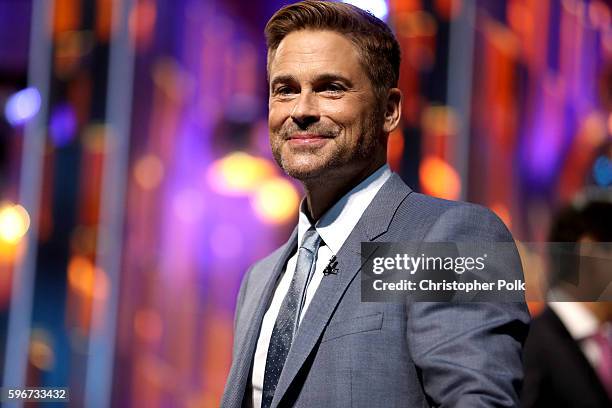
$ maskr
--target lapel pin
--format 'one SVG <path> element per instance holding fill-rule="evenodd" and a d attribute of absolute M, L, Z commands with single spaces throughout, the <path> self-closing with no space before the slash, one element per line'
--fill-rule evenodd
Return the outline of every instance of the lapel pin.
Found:
<path fill-rule="evenodd" d="M 338 265 L 337 259 L 335 255 L 333 255 L 325 269 L 323 271 L 324 276 L 333 275 L 331 274 L 336 275 L 338 272 L 337 264 Z"/>

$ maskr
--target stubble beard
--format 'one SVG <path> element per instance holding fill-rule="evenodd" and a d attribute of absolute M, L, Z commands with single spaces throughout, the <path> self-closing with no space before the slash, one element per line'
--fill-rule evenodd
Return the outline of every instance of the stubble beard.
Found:
<path fill-rule="evenodd" d="M 271 147 L 274 159 L 287 175 L 304 183 L 323 182 L 331 178 L 344 177 L 352 172 L 355 167 L 363 167 L 365 162 L 374 160 L 377 149 L 382 142 L 378 140 L 382 132 L 383 116 L 378 107 L 363 119 L 361 128 L 367 133 L 361 140 L 362 142 L 353 151 L 348 145 L 339 145 L 328 160 L 317 156 L 318 148 L 301 147 L 303 154 L 310 157 L 314 156 L 322 161 L 318 166 L 307 166 L 293 165 L 285 160 L 281 151 L 287 140 L 288 135 L 296 131 L 296 129 L 282 129 L 272 142 Z M 340 132 L 322 129 L 313 128 L 307 130 L 319 134 L 335 137 L 341 137 Z M 336 143 L 333 138 L 327 143 Z"/>

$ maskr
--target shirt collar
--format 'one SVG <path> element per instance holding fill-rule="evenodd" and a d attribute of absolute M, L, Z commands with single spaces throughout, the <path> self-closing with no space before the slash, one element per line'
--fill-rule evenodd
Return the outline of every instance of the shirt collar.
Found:
<path fill-rule="evenodd" d="M 599 327 L 599 322 L 592 312 L 579 302 L 548 302 L 551 308 L 559 318 L 570 334 L 575 340 L 583 340 L 596 334 Z"/>
<path fill-rule="evenodd" d="M 334 254 L 337 254 L 342 246 L 369 205 L 382 186 L 390 177 L 392 173 L 388 165 L 385 164 L 361 182 L 346 194 L 327 211 L 318 221 L 315 225 L 315 228 L 321 237 L 323 242 L 329 247 Z M 298 242 L 301 243 L 305 232 L 312 226 L 306 214 L 306 199 L 304 198 L 300 206 L 298 226 Z"/>

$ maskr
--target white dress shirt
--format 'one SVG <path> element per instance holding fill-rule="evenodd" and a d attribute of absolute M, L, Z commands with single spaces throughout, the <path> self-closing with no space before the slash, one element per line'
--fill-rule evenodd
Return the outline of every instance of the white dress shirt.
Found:
<path fill-rule="evenodd" d="M 346 194 L 320 218 L 315 227 L 322 240 L 317 254 L 315 271 L 306 290 L 306 296 L 304 305 L 300 315 L 301 321 L 323 277 L 323 271 L 329 263 L 331 258 L 338 252 L 379 190 L 392 174 L 388 165 L 385 164 Z M 296 268 L 297 256 L 297 251 L 288 261 L 282 276 L 278 283 L 270 305 L 264 316 L 256 348 L 251 381 L 252 395 L 252 407 L 261 408 L 263 384 L 265 368 L 269 344 L 276 319 L 283 300 L 288 290 Z M 304 199 L 300 207 L 298 227 L 298 243 L 302 242 L 303 236 L 311 225 L 304 208 L 306 204 Z"/>
<path fill-rule="evenodd" d="M 600 324 L 595 315 L 587 308 L 579 302 L 549 302 L 549 306 L 559 318 L 571 336 L 577 343 L 585 356 L 594 369 L 597 371 L 601 358 L 601 352 L 599 346 L 593 336 L 598 332 Z"/>

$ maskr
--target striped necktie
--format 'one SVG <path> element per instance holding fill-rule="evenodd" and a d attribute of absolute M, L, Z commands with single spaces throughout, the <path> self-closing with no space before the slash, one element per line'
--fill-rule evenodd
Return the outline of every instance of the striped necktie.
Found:
<path fill-rule="evenodd" d="M 289 289 L 281 305 L 273 330 L 268 349 L 264 378 L 262 400 L 262 408 L 270 407 L 276 388 L 291 345 L 295 337 L 299 323 L 301 311 L 303 307 L 308 281 L 316 262 L 317 253 L 321 238 L 312 226 L 305 234 L 298 250 L 298 255 L 296 267 Z"/>

